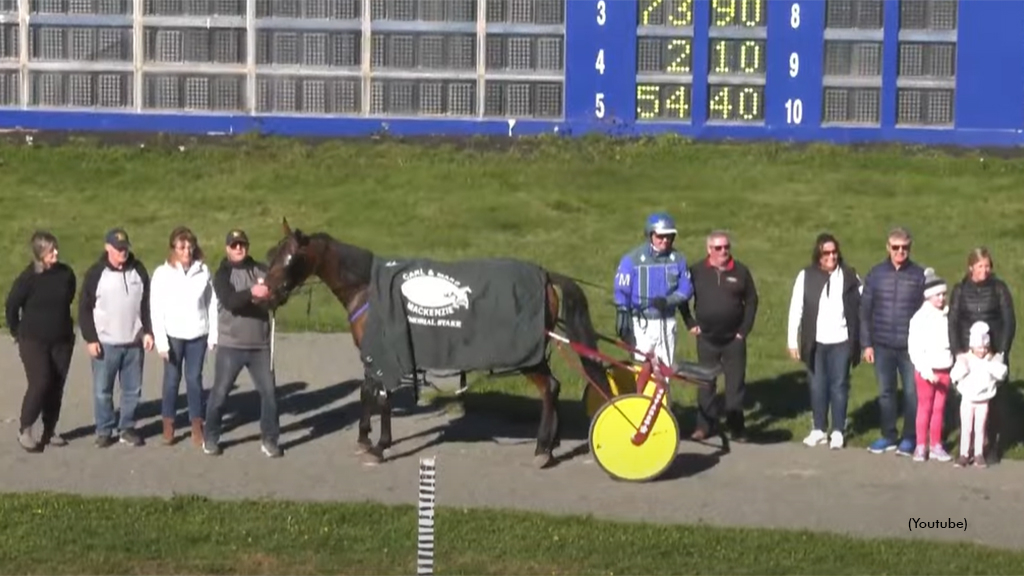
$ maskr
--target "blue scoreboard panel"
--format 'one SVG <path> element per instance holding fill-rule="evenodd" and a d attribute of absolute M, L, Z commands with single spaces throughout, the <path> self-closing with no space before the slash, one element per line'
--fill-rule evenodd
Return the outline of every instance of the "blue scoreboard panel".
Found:
<path fill-rule="evenodd" d="M 1024 145 L 1024 0 L 0 0 L 0 128 L 161 131 L 222 134 L 251 131 L 295 135 L 439 134 L 578 135 L 595 132 L 622 135 L 674 133 L 693 137 L 847 142 L 890 141 L 971 145 Z"/>

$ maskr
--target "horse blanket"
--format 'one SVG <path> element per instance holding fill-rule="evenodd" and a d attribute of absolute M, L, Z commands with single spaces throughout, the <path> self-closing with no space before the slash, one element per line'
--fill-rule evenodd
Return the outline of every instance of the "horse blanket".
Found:
<path fill-rule="evenodd" d="M 388 391 L 395 389 L 403 376 L 417 369 L 443 371 L 510 370 L 536 365 L 545 359 L 546 337 L 545 329 L 546 273 L 536 265 L 511 259 L 480 259 L 452 262 L 442 262 L 426 259 L 391 259 L 376 257 L 372 266 L 367 316 L 361 347 L 361 356 L 369 376 L 381 382 Z"/>

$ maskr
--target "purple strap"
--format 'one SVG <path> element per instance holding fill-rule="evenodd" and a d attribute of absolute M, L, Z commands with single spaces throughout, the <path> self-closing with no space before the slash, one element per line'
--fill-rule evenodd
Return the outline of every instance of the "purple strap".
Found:
<path fill-rule="evenodd" d="M 350 324 L 355 321 L 367 311 L 369 307 L 369 303 L 367 302 L 360 306 L 356 311 L 349 315 L 349 319 L 348 320 Z"/>

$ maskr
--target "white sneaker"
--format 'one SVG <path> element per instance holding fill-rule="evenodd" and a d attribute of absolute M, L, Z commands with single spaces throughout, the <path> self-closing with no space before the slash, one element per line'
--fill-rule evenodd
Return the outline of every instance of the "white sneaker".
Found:
<path fill-rule="evenodd" d="M 822 444 L 827 441 L 827 435 L 823 431 L 819 430 L 812 430 L 810 433 L 803 441 L 804 444 L 812 447 L 817 445 Z"/>
<path fill-rule="evenodd" d="M 842 432 L 838 431 L 833 431 L 831 434 L 830 445 L 830 449 L 836 450 L 837 449 L 842 449 L 844 446 L 844 437 Z"/>

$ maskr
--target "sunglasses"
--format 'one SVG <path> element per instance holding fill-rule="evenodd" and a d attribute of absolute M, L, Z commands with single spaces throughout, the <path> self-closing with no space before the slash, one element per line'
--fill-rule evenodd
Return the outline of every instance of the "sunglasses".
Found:
<path fill-rule="evenodd" d="M 725 244 L 723 245 L 712 245 L 711 247 L 714 251 L 719 252 L 730 250 L 731 246 L 730 244 Z"/>
<path fill-rule="evenodd" d="M 241 242 L 234 242 L 230 244 L 229 243 L 229 247 L 233 249 L 246 249 L 248 248 L 248 244 Z"/>
<path fill-rule="evenodd" d="M 896 245 L 890 244 L 889 249 L 895 252 L 907 252 L 911 249 L 909 244 L 900 244 Z"/>

